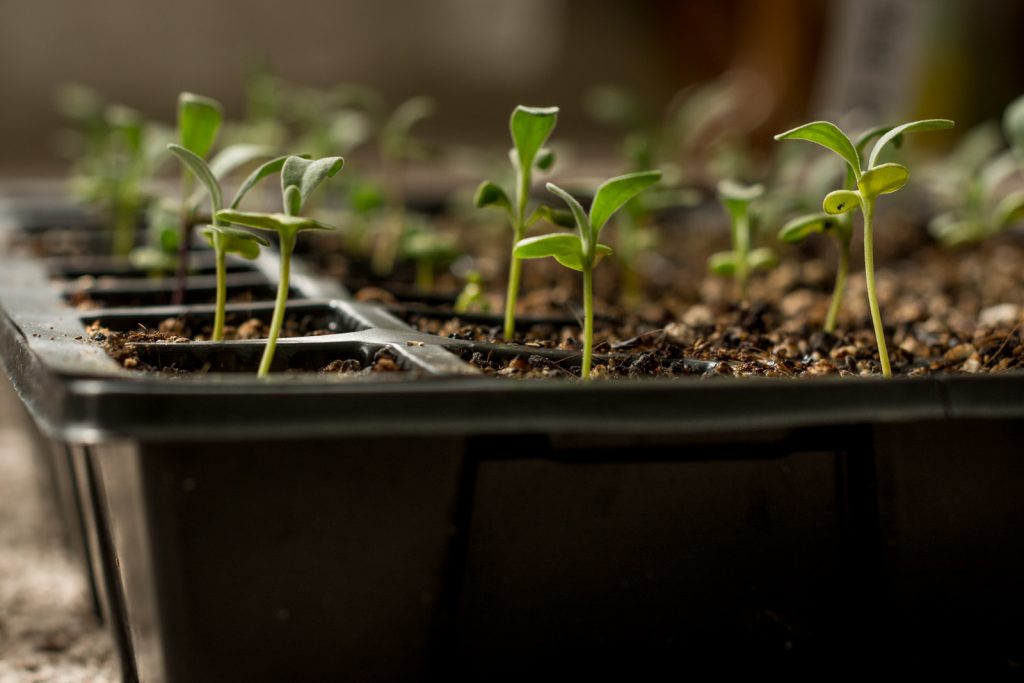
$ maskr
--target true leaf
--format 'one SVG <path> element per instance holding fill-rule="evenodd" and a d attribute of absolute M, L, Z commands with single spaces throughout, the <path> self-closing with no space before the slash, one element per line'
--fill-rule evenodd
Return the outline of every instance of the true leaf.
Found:
<path fill-rule="evenodd" d="M 184 147 L 171 143 L 166 148 L 179 159 L 204 185 L 211 199 L 211 213 L 215 215 L 223 208 L 223 202 L 222 191 L 219 183 L 204 160 L 194 152 Z"/>
<path fill-rule="evenodd" d="M 905 185 L 909 176 L 909 172 L 907 168 L 899 164 L 893 163 L 887 163 L 867 169 L 862 175 L 858 185 L 862 194 L 867 197 L 875 197 L 879 195 L 895 192 Z"/>
<path fill-rule="evenodd" d="M 852 142 L 838 127 L 828 121 L 817 121 L 800 126 L 775 136 L 775 140 L 792 139 L 802 139 L 821 145 L 834 152 L 844 159 L 855 170 L 855 176 L 859 176 L 861 171 L 860 158 Z"/>
<path fill-rule="evenodd" d="M 551 257 L 555 258 L 559 263 L 574 270 L 582 271 L 584 255 L 580 237 L 574 234 L 566 233 L 557 233 L 523 239 L 517 243 L 514 249 L 515 258 L 525 259 Z"/>
<path fill-rule="evenodd" d="M 1020 153 L 1024 153 L 1024 94 L 1013 101 L 1005 110 L 1003 120 L 1003 125 L 1005 136 L 1013 147 Z"/>
<path fill-rule="evenodd" d="M 536 157 L 533 165 L 540 170 L 547 171 L 553 167 L 556 157 L 554 151 L 548 148 L 541 148 Z"/>
<path fill-rule="evenodd" d="M 861 200 L 861 196 L 858 192 L 849 190 L 836 190 L 827 194 L 823 201 L 823 210 L 830 215 L 836 215 L 846 213 L 855 210 L 860 207 Z"/>
<path fill-rule="evenodd" d="M 734 274 L 736 269 L 736 253 L 732 251 L 714 253 L 708 260 L 708 265 L 710 272 L 717 275 L 726 276 L 730 276 Z"/>
<path fill-rule="evenodd" d="M 547 183 L 546 188 L 551 192 L 563 199 L 569 207 L 575 219 L 581 235 L 590 235 L 590 220 L 578 201 L 567 192 L 553 183 Z"/>
<path fill-rule="evenodd" d="M 822 233 L 833 228 L 837 223 L 836 219 L 826 213 L 817 213 L 796 217 L 785 224 L 778 233 L 778 238 L 782 241 L 788 243 L 797 243 L 802 241 L 811 234 Z"/>
<path fill-rule="evenodd" d="M 279 213 L 248 212 L 231 209 L 224 209 L 217 212 L 216 217 L 221 220 L 228 222 L 262 230 L 274 231 L 279 233 L 296 232 L 306 230 L 333 230 L 333 227 L 310 218 Z"/>
<path fill-rule="evenodd" d="M 590 210 L 590 221 L 594 235 L 598 234 L 610 217 L 627 202 L 644 190 L 659 181 L 661 177 L 661 171 L 645 171 L 621 176 L 610 179 L 603 183 L 597 190 Z"/>
<path fill-rule="evenodd" d="M 281 156 L 264 163 L 253 171 L 240 186 L 228 208 L 236 209 L 243 198 L 258 182 L 264 178 L 280 171 L 289 156 Z"/>
<path fill-rule="evenodd" d="M 181 146 L 201 157 L 205 158 L 213 145 L 220 127 L 223 117 L 223 111 L 221 106 L 216 100 L 191 93 L 184 92 L 179 95 L 177 117 L 179 133 L 179 142 Z"/>
<path fill-rule="evenodd" d="M 903 134 L 910 132 L 919 132 L 948 129 L 954 127 L 954 122 L 947 119 L 927 119 L 912 122 L 893 127 L 880 138 L 876 143 L 872 151 L 868 161 L 868 169 L 874 167 L 881 152 L 887 144 Z"/>
<path fill-rule="evenodd" d="M 537 154 L 555 127 L 559 110 L 557 107 L 538 108 L 519 105 L 514 110 L 510 119 L 510 130 L 516 151 L 519 168 L 525 171 L 531 168 Z"/>
<path fill-rule="evenodd" d="M 297 156 L 290 156 L 285 161 L 281 170 L 282 194 L 286 206 L 288 206 L 287 188 L 294 187 L 298 188 L 300 200 L 299 209 L 306 202 L 311 194 L 322 182 L 338 173 L 344 167 L 344 161 L 342 157 L 328 157 L 316 160 L 305 159 Z"/>
<path fill-rule="evenodd" d="M 474 204 L 477 208 L 481 208 L 489 206 L 503 208 L 507 211 L 511 212 L 512 208 L 511 202 L 504 190 L 491 181 L 483 181 L 478 188 L 474 197 Z"/>

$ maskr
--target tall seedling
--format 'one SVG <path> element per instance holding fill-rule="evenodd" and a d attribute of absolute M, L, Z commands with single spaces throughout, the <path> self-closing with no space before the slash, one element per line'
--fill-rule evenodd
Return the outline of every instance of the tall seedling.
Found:
<path fill-rule="evenodd" d="M 823 121 L 808 123 L 776 136 L 776 140 L 797 139 L 810 141 L 825 147 L 840 156 L 847 164 L 856 189 L 839 189 L 828 194 L 823 201 L 823 211 L 830 216 L 837 216 L 861 209 L 864 223 L 864 265 L 869 304 L 883 375 L 891 378 L 891 371 L 875 284 L 873 247 L 874 241 L 873 220 L 876 200 L 880 196 L 898 191 L 908 180 L 909 170 L 897 163 L 879 163 L 879 156 L 886 146 L 905 133 L 911 132 L 948 129 L 954 125 L 953 121 L 942 119 L 928 119 L 895 126 L 880 137 L 869 156 L 866 169 L 862 168 L 860 155 L 850 138 L 834 124 Z"/>
<path fill-rule="evenodd" d="M 527 211 L 534 169 L 549 170 L 554 162 L 554 154 L 542 148 L 555 127 L 559 109 L 555 107 L 539 108 L 519 105 L 515 108 L 510 119 L 510 132 L 514 146 L 509 155 L 515 174 L 514 203 L 502 188 L 490 181 L 484 181 L 478 189 L 474 200 L 477 207 L 492 206 L 506 210 L 513 229 L 513 247 L 523 240 L 529 227 L 542 218 L 557 221 L 556 214 L 547 207 L 539 207 L 530 215 Z M 514 337 L 515 315 L 521 276 L 521 261 L 513 252 L 510 257 L 504 324 L 504 338 L 510 340 Z"/>

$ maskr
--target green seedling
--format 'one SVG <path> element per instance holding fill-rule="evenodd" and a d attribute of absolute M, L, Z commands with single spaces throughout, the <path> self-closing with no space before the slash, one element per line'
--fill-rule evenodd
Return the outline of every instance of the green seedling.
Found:
<path fill-rule="evenodd" d="M 201 228 L 201 233 L 215 251 L 217 287 L 214 329 L 212 336 L 213 341 L 223 341 L 226 300 L 226 256 L 233 253 L 250 260 L 258 257 L 261 246 L 270 246 L 264 237 L 232 227 L 219 214 L 224 207 L 223 192 L 212 164 L 208 165 L 199 155 L 179 145 L 170 144 L 167 149 L 181 161 L 185 169 L 200 181 L 210 200 L 212 223 Z M 282 156 L 262 164 L 249 175 L 239 188 L 229 206 L 231 210 L 236 210 L 244 196 L 262 179 L 280 171 L 288 157 Z"/>
<path fill-rule="evenodd" d="M 461 315 L 467 313 L 475 307 L 485 313 L 490 313 L 490 306 L 485 295 L 483 284 L 483 278 L 480 272 L 475 270 L 471 270 L 466 273 L 466 283 L 456 299 L 454 306 L 454 312 Z"/>
<path fill-rule="evenodd" d="M 823 209 L 826 214 L 836 216 L 860 209 L 863 215 L 865 276 L 872 321 L 884 377 L 892 377 L 875 283 L 873 244 L 874 240 L 873 221 L 876 200 L 880 196 L 898 191 L 908 180 L 909 170 L 897 163 L 879 163 L 880 155 L 887 145 L 906 133 L 947 129 L 954 125 L 953 121 L 942 119 L 929 119 L 902 124 L 889 129 L 879 137 L 868 158 L 866 168 L 862 168 L 861 155 L 849 137 L 833 123 L 823 121 L 808 123 L 775 136 L 775 140 L 798 139 L 813 142 L 831 150 L 843 159 L 848 166 L 848 178 L 852 175 L 854 189 L 840 189 L 827 194 L 823 201 Z"/>
<path fill-rule="evenodd" d="M 436 231 L 428 224 L 414 226 L 403 237 L 401 249 L 403 257 L 416 264 L 415 282 L 417 289 L 423 292 L 433 291 L 437 268 L 450 264 L 460 255 L 454 236 Z"/>
<path fill-rule="evenodd" d="M 515 173 L 514 201 L 499 185 L 487 180 L 478 187 L 473 203 L 478 207 L 496 207 L 506 211 L 513 229 L 513 252 L 510 259 L 503 332 L 505 339 L 510 340 L 514 337 L 516 307 L 520 285 L 522 263 L 515 253 L 515 248 L 524 238 L 529 227 L 543 219 L 559 225 L 573 225 L 565 214 L 542 205 L 529 214 L 528 207 L 534 169 L 548 171 L 553 165 L 555 160 L 554 153 L 543 147 L 555 127 L 559 109 L 555 107 L 539 108 L 520 105 L 515 108 L 510 118 L 510 130 L 514 148 L 508 153 Z"/>
<path fill-rule="evenodd" d="M 713 254 L 708 261 L 709 270 L 717 275 L 734 277 L 741 300 L 745 302 L 748 298 L 749 277 L 752 272 L 773 266 L 777 261 L 771 249 L 764 247 L 751 250 L 751 228 L 750 204 L 763 195 L 765 189 L 759 184 L 747 186 L 728 180 L 722 180 L 718 186 L 718 198 L 730 216 L 731 228 L 732 250 Z"/>
<path fill-rule="evenodd" d="M 280 262 L 280 273 L 275 306 L 267 341 L 258 371 L 258 377 L 265 377 L 269 372 L 284 319 L 290 286 L 290 262 L 299 232 L 310 230 L 334 230 L 332 226 L 301 216 L 302 207 L 316 188 L 343 168 L 344 160 L 340 157 L 329 157 L 316 160 L 310 160 L 295 156 L 288 156 L 281 167 L 281 180 L 283 213 L 246 212 L 231 208 L 217 211 L 215 216 L 223 221 L 261 230 L 276 232 L 279 238 Z"/>
<path fill-rule="evenodd" d="M 792 244 L 799 243 L 813 234 L 822 233 L 832 235 L 838 244 L 839 257 L 833 294 L 823 329 L 830 334 L 835 332 L 839 312 L 845 291 L 845 287 L 849 271 L 850 254 L 853 230 L 852 223 L 852 213 L 833 215 L 822 212 L 817 212 L 799 216 L 789 221 L 780 229 L 778 237 L 781 241 Z M 863 155 L 867 145 L 874 139 L 887 133 L 892 127 L 878 127 L 867 131 L 857 138 L 854 148 L 859 159 L 863 160 Z M 843 186 L 845 190 L 853 191 L 857 185 L 852 171 L 848 169 Z M 892 140 L 895 146 L 902 142 L 901 134 Z"/>
<path fill-rule="evenodd" d="M 931 176 L 933 191 L 948 208 L 934 217 L 929 224 L 929 233 L 943 244 L 951 247 L 982 241 L 1007 229 L 1024 216 L 1024 191 L 1005 192 L 1007 181 L 1018 172 L 1018 162 L 1014 149 L 1002 151 L 1004 143 L 997 124 L 989 123 L 974 128 L 966 134 L 946 161 Z"/>
<path fill-rule="evenodd" d="M 385 174 L 390 181 L 388 196 L 388 214 L 380 227 L 374 247 L 371 262 L 372 271 L 379 276 L 387 276 L 392 272 L 406 226 L 405 165 L 410 161 L 427 157 L 431 152 L 431 148 L 413 135 L 414 126 L 433 115 L 436 110 L 436 102 L 429 97 L 415 96 L 401 103 L 384 122 L 377 134 L 378 151 Z"/>
<path fill-rule="evenodd" d="M 565 201 L 576 221 L 577 233 L 557 233 L 523 239 L 517 243 L 513 251 L 514 259 L 554 257 L 561 265 L 583 273 L 584 324 L 584 344 L 581 377 L 589 380 L 593 353 L 593 270 L 599 259 L 612 253 L 612 248 L 598 241 L 602 229 L 611 217 L 616 212 L 631 199 L 660 180 L 661 171 L 649 171 L 620 176 L 608 180 L 597 189 L 588 215 L 579 202 L 568 193 L 552 183 L 546 184 L 547 189 Z"/>

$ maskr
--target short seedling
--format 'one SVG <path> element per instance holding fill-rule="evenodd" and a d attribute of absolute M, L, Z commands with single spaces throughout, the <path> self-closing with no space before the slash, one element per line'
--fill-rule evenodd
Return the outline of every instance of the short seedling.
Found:
<path fill-rule="evenodd" d="M 847 163 L 857 190 L 843 189 L 832 191 L 823 200 L 824 212 L 835 217 L 861 208 L 864 224 L 864 251 L 865 277 L 871 314 L 883 375 L 891 378 L 891 371 L 875 284 L 873 245 L 873 222 L 875 203 L 879 196 L 897 191 L 907 182 L 910 173 L 906 167 L 895 163 L 879 163 L 879 156 L 888 144 L 907 132 L 948 129 L 954 125 L 952 121 L 943 119 L 928 119 L 895 126 L 880 136 L 868 159 L 867 168 L 862 170 L 861 157 L 851 139 L 834 124 L 823 121 L 809 123 L 777 135 L 775 139 L 802 139 L 821 145 L 837 154 Z"/>
<path fill-rule="evenodd" d="M 716 275 L 734 276 L 741 301 L 748 301 L 749 276 L 752 272 L 773 266 L 777 261 L 771 249 L 764 247 L 751 250 L 751 231 L 750 204 L 764 193 L 764 187 L 758 184 L 748 186 L 729 180 L 722 180 L 718 186 L 718 197 L 730 216 L 731 226 L 732 250 L 713 254 L 708 261 L 709 270 Z"/>
<path fill-rule="evenodd" d="M 485 313 L 490 313 L 490 306 L 486 297 L 483 285 L 483 278 L 480 272 L 475 270 L 470 270 L 465 277 L 466 281 L 465 285 L 459 294 L 454 305 L 454 312 L 461 315 L 470 312 L 473 308 L 477 308 Z"/>
<path fill-rule="evenodd" d="M 778 236 L 781 241 L 788 243 L 799 243 L 814 233 L 827 233 L 833 235 L 837 241 L 839 252 L 837 271 L 832 298 L 823 329 L 830 334 L 835 332 L 849 270 L 850 253 L 853 230 L 851 213 L 832 215 L 822 212 L 817 212 L 796 217 L 785 224 L 780 230 Z M 878 127 L 861 134 L 854 146 L 861 160 L 866 146 L 871 140 L 888 132 L 892 127 Z M 845 174 L 844 189 L 853 191 L 857 183 L 851 169 Z M 902 137 L 894 138 L 894 144 L 899 145 Z"/>
<path fill-rule="evenodd" d="M 509 155 L 516 176 L 514 197 L 515 203 L 503 189 L 491 181 L 485 181 L 479 186 L 474 201 L 477 207 L 493 206 L 505 210 L 513 227 L 513 247 L 523 240 L 529 227 L 542 218 L 565 226 L 568 217 L 545 206 L 538 207 L 531 215 L 527 211 L 532 182 L 533 169 L 549 171 L 554 162 L 554 153 L 542 147 L 555 127 L 559 111 L 557 107 L 539 108 L 519 105 L 515 108 L 510 119 L 510 131 L 514 146 Z M 510 340 L 514 337 L 516 307 L 520 285 L 522 263 L 513 250 L 510 259 L 503 332 L 505 339 Z"/>
<path fill-rule="evenodd" d="M 439 232 L 427 223 L 423 225 L 415 225 L 403 236 L 401 248 L 402 255 L 416 264 L 416 273 L 415 280 L 416 288 L 422 292 L 433 291 L 436 269 L 452 263 L 460 254 L 454 235 Z"/>
<path fill-rule="evenodd" d="M 583 273 L 584 325 L 584 344 L 581 377 L 589 380 L 593 353 L 593 268 L 601 257 L 612 253 L 611 248 L 598 242 L 601 231 L 611 216 L 630 200 L 644 190 L 658 182 L 661 177 L 660 171 L 648 171 L 616 177 L 605 182 L 597 190 L 588 216 L 577 200 L 564 190 L 551 183 L 546 184 L 547 189 L 564 200 L 573 214 L 578 230 L 577 234 L 565 233 L 550 234 L 524 239 L 516 244 L 512 255 L 517 259 L 552 257 L 564 266 Z"/>
<path fill-rule="evenodd" d="M 167 147 L 202 184 L 210 199 L 212 224 L 202 227 L 201 232 L 215 251 L 217 286 L 214 328 L 212 336 L 213 341 L 223 341 L 226 300 L 226 255 L 232 253 L 248 259 L 255 259 L 259 254 L 260 246 L 269 246 L 269 242 L 261 236 L 229 226 L 218 214 L 223 208 L 223 191 L 213 169 L 198 155 L 179 145 L 172 144 Z M 239 188 L 228 208 L 237 209 L 242 199 L 261 179 L 280 171 L 287 157 L 282 156 L 265 163 L 252 172 Z"/>
<path fill-rule="evenodd" d="M 300 215 L 303 205 L 312 193 L 322 182 L 338 173 L 344 165 L 342 157 L 331 157 L 315 160 L 290 155 L 284 162 L 281 168 L 282 201 L 284 213 L 245 212 L 234 209 L 222 209 L 215 214 L 218 219 L 256 229 L 276 232 L 279 237 L 280 261 L 280 272 L 276 301 L 267 341 L 258 371 L 258 377 L 265 377 L 269 372 L 284 319 L 290 286 L 290 261 L 299 232 L 307 230 L 333 230 L 333 227 Z"/>

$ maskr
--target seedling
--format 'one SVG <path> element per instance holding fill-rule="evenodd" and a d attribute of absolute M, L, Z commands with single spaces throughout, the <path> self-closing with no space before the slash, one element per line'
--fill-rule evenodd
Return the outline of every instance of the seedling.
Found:
<path fill-rule="evenodd" d="M 835 332 L 849 270 L 850 253 L 853 230 L 851 213 L 832 215 L 822 212 L 817 212 L 796 217 L 785 224 L 780 230 L 778 236 L 781 241 L 788 243 L 799 243 L 815 232 L 833 235 L 838 245 L 839 254 L 836 278 L 831 301 L 823 329 L 830 334 Z M 854 146 L 859 159 L 861 159 L 867 144 L 872 140 L 888 132 L 892 127 L 880 127 L 869 130 L 861 135 Z M 844 189 L 851 191 L 855 189 L 856 181 L 851 170 L 845 174 Z M 893 140 L 895 145 L 899 145 L 902 139 L 900 135 Z"/>
<path fill-rule="evenodd" d="M 881 195 L 898 191 L 907 181 L 909 174 L 907 167 L 894 163 L 879 163 L 879 156 L 888 144 L 905 133 L 912 132 L 947 129 L 954 125 L 953 121 L 942 119 L 929 119 L 902 124 L 889 129 L 877 140 L 867 161 L 867 168 L 862 170 L 861 156 L 848 136 L 833 123 L 822 121 L 808 123 L 776 136 L 776 140 L 791 139 L 802 139 L 821 145 L 839 155 L 847 164 L 857 189 L 840 189 L 827 194 L 823 201 L 824 213 L 835 216 L 861 209 L 863 215 L 865 276 L 872 321 L 884 377 L 892 377 L 875 283 L 873 245 L 873 219 L 876 199 Z"/>
<path fill-rule="evenodd" d="M 612 215 L 631 199 L 661 179 L 660 170 L 629 174 L 609 179 L 597 189 L 588 215 L 577 200 L 564 190 L 551 183 L 546 184 L 547 189 L 564 200 L 572 213 L 576 223 L 577 233 L 555 233 L 524 239 L 518 242 L 513 251 L 513 258 L 518 259 L 553 257 L 564 266 L 583 273 L 584 322 L 584 344 L 581 377 L 589 380 L 593 353 L 593 269 L 599 259 L 612 253 L 610 247 L 598 241 L 602 229 Z"/>
<path fill-rule="evenodd" d="M 304 204 L 315 189 L 327 179 L 337 174 L 343 168 L 344 160 L 340 157 L 329 157 L 316 160 L 310 160 L 295 156 L 288 156 L 281 167 L 281 178 L 283 213 L 244 212 L 233 208 L 218 210 L 215 216 L 223 221 L 261 230 L 272 231 L 279 235 L 280 271 L 276 301 L 267 341 L 258 371 L 258 377 L 265 377 L 269 372 L 284 319 L 290 286 L 290 261 L 299 232 L 310 230 L 333 230 L 333 227 L 300 215 Z"/>
<path fill-rule="evenodd" d="M 763 195 L 764 189 L 760 184 L 746 186 L 730 180 L 722 180 L 718 186 L 718 198 L 730 216 L 731 226 L 732 250 L 713 254 L 708 261 L 709 270 L 716 275 L 731 276 L 735 278 L 741 301 L 746 301 L 748 297 L 749 276 L 754 271 L 771 267 L 776 263 L 775 254 L 767 247 L 750 250 L 751 233 L 750 204 Z"/>
<path fill-rule="evenodd" d="M 416 277 L 415 282 L 417 289 L 423 292 L 431 292 L 434 287 L 436 269 L 454 261 L 460 253 L 453 235 L 437 232 L 429 224 L 413 226 L 403 237 L 401 249 L 403 256 L 416 264 Z"/>
<path fill-rule="evenodd" d="M 212 337 L 213 341 L 223 341 L 226 300 L 226 255 L 232 253 L 248 259 L 255 259 L 259 254 L 260 246 L 269 246 L 269 242 L 261 236 L 229 226 L 226 220 L 218 215 L 223 208 L 223 192 L 214 169 L 195 153 L 179 145 L 170 144 L 167 149 L 181 161 L 187 171 L 199 179 L 210 200 L 212 224 L 202 227 L 201 233 L 215 251 L 217 285 L 214 327 Z M 281 170 L 287 158 L 282 156 L 262 164 L 249 175 L 239 188 L 228 208 L 237 209 L 243 197 L 262 179 Z"/>
<path fill-rule="evenodd" d="M 466 284 L 460 292 L 454 305 L 454 312 L 461 315 L 469 312 L 472 308 L 476 307 L 484 313 L 490 313 L 490 306 L 485 295 L 483 284 L 483 278 L 480 272 L 475 270 L 470 270 L 466 275 Z"/>
<path fill-rule="evenodd" d="M 525 237 L 527 229 L 539 220 L 543 219 L 563 225 L 567 222 L 560 214 L 545 206 L 540 206 L 529 215 L 527 211 L 534 169 L 549 171 L 554 162 L 554 153 L 542 147 L 555 127 L 559 109 L 555 107 L 539 108 L 520 105 L 516 107 L 510 118 L 510 131 L 514 146 L 509 155 L 515 174 L 515 203 L 503 189 L 491 181 L 485 181 L 479 186 L 473 202 L 478 207 L 491 206 L 501 208 L 507 213 L 513 229 L 513 251 L 510 257 L 504 324 L 504 339 L 513 339 L 515 328 L 515 315 L 521 276 L 521 262 L 514 249 Z"/>

